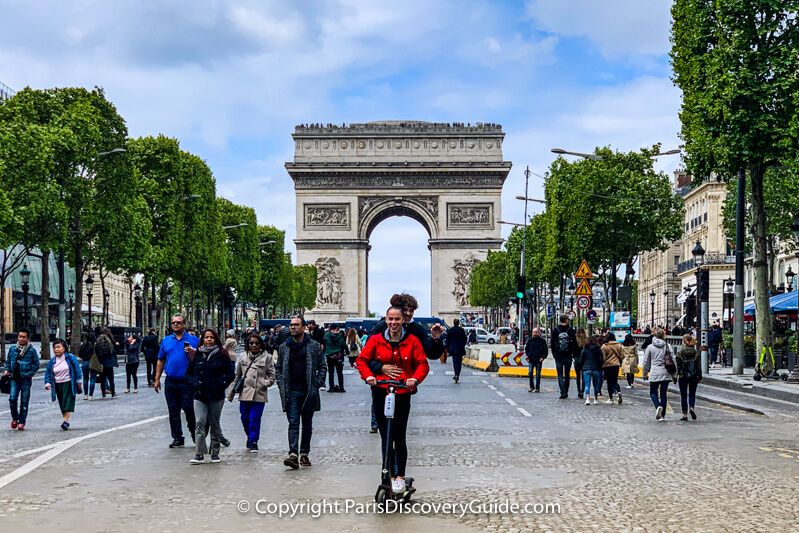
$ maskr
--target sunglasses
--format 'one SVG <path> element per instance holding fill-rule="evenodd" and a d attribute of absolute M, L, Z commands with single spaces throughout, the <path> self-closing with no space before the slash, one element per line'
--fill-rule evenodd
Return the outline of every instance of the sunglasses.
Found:
<path fill-rule="evenodd" d="M 248 345 L 253 346 L 261 345 L 260 344 L 260 343 L 256 341 L 257 342 L 248 342 Z"/>
<path fill-rule="evenodd" d="M 184 323 L 181 321 L 174 321 L 170 323 L 173 325 L 179 325 Z"/>

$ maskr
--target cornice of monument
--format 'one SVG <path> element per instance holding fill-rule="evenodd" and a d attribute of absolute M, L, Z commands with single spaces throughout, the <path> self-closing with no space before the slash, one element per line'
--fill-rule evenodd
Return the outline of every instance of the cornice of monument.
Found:
<path fill-rule="evenodd" d="M 475 125 L 459 123 L 434 123 L 422 121 L 376 121 L 376 122 L 335 125 L 331 124 L 300 124 L 295 127 L 293 138 L 359 136 L 372 136 L 417 135 L 421 136 L 454 135 L 505 137 L 501 125 L 492 123 L 475 123 Z"/>

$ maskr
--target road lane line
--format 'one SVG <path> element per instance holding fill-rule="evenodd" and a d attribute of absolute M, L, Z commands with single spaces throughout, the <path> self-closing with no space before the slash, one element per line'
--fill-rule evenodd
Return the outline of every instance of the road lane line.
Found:
<path fill-rule="evenodd" d="M 509 441 L 502 441 L 501 443 L 503 448 L 510 449 L 513 447 Z"/>
<path fill-rule="evenodd" d="M 110 433 L 143 425 L 168 418 L 168 415 L 162 415 L 103 430 L 57 443 L 47 452 L 22 466 L 5 475 L 0 478 L 0 489 L 35 470 L 49 461 L 80 442 Z M 22 452 L 23 456 L 34 451 L 27 452 Z"/>
<path fill-rule="evenodd" d="M 523 408 L 519 407 L 517 407 L 517 410 L 522 413 L 525 417 L 531 417 L 532 415 L 527 411 Z"/>
<path fill-rule="evenodd" d="M 512 406 L 514 406 L 519 405 L 516 402 L 509 398 L 505 398 L 505 400 Z"/>
<path fill-rule="evenodd" d="M 491 385 L 488 385 L 488 388 L 495 391 L 497 390 L 495 386 Z"/>
<path fill-rule="evenodd" d="M 500 391 L 495 391 L 497 395 L 499 395 L 501 397 L 505 397 L 506 395 Z"/>
<path fill-rule="evenodd" d="M 481 380 L 483 384 L 488 384 L 488 381 L 484 380 Z"/>

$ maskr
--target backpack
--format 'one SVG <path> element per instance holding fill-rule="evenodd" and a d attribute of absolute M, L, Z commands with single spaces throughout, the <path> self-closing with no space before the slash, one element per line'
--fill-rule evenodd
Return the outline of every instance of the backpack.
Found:
<path fill-rule="evenodd" d="M 349 349 L 351 353 L 354 352 L 356 352 L 358 348 L 356 341 L 352 341 L 349 346 Z"/>
<path fill-rule="evenodd" d="M 696 357 L 690 359 L 686 359 L 683 365 L 683 374 L 684 378 L 689 379 L 697 379 L 698 375 L 696 363 Z"/>
<path fill-rule="evenodd" d="M 570 347 L 570 339 L 568 334 L 568 330 L 566 331 L 562 331 L 558 334 L 559 352 L 564 353 L 568 352 Z"/>

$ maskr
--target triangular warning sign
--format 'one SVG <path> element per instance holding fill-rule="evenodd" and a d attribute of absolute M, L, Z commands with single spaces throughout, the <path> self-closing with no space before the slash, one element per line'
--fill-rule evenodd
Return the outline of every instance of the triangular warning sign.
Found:
<path fill-rule="evenodd" d="M 593 292 L 591 287 L 587 280 L 588 279 L 582 279 L 574 294 L 577 296 L 593 296 Z"/>
<path fill-rule="evenodd" d="M 575 275 L 576 278 L 588 278 L 592 279 L 593 275 L 585 260 L 583 260 Z"/>

